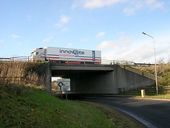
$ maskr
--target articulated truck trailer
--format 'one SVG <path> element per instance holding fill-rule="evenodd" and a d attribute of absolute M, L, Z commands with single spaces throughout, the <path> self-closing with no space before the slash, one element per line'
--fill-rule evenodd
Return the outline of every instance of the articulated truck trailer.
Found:
<path fill-rule="evenodd" d="M 66 48 L 52 47 L 49 47 L 45 48 L 37 48 L 33 50 L 32 55 L 32 60 L 35 61 L 52 61 L 57 63 L 72 64 L 101 64 L 101 51 L 95 50 L 88 50 L 80 49 Z"/>

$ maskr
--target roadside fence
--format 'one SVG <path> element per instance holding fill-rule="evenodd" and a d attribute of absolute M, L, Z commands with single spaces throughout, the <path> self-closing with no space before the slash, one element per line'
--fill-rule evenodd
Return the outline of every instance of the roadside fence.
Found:
<path fill-rule="evenodd" d="M 17 56 L 15 57 L 11 57 L 7 58 L 6 56 L 6 58 L 2 57 L 0 57 L 0 61 L 10 61 L 8 62 L 12 61 L 10 62 L 17 61 L 21 61 L 26 62 L 31 61 L 31 56 Z"/>

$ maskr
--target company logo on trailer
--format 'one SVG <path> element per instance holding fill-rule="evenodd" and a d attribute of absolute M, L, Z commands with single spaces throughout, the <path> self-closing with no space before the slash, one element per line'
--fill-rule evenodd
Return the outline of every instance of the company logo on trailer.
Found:
<path fill-rule="evenodd" d="M 59 49 L 60 53 L 72 54 L 77 55 L 83 55 L 84 53 L 84 51 L 74 50 L 70 50 L 60 49 L 60 51 Z"/>

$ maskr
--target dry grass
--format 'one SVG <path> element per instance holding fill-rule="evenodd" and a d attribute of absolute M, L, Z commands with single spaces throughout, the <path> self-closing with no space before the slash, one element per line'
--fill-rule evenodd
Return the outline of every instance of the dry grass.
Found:
<path fill-rule="evenodd" d="M 43 63 L 24 62 L 0 62 L 0 84 L 24 84 L 31 85 L 29 84 L 38 85 L 45 85 L 45 78 L 46 68 L 47 64 Z"/>
<path fill-rule="evenodd" d="M 170 86 L 170 64 L 159 64 L 158 66 L 157 64 L 157 68 L 158 80 L 158 84 L 161 85 L 166 86 Z M 154 65 L 146 67 L 134 67 L 138 69 L 139 69 L 143 72 L 145 72 L 149 73 L 154 74 Z"/>

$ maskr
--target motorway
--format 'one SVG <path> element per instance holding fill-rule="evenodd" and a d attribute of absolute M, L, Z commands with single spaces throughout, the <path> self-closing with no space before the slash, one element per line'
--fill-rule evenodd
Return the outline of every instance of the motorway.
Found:
<path fill-rule="evenodd" d="M 91 97 L 85 99 L 92 102 L 96 102 L 111 108 L 115 108 L 119 111 L 123 112 L 130 116 L 131 116 L 149 128 L 170 128 L 170 101 L 157 100 L 141 99 L 137 99 L 121 97 L 93 97 L 89 98 Z"/>

